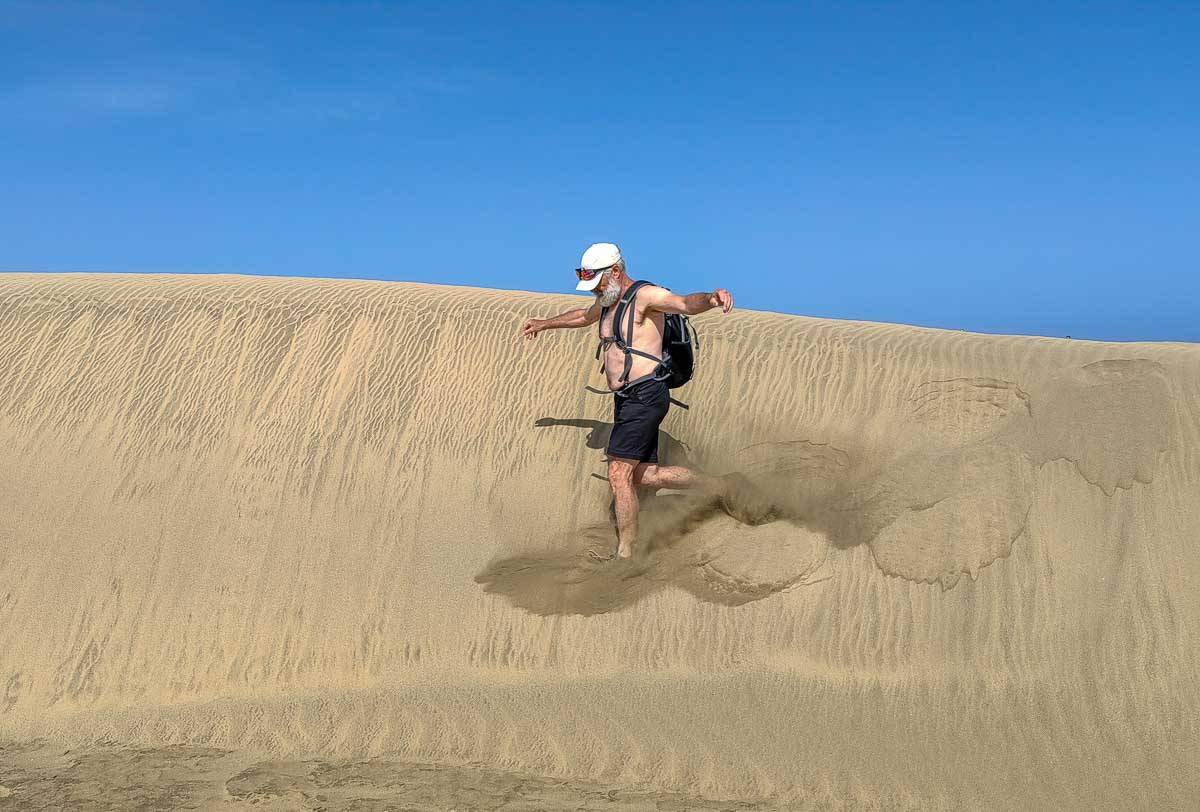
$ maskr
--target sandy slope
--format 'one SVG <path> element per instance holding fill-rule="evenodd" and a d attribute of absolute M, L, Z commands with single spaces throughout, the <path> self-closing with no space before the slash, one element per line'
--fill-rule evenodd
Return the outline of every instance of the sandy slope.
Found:
<path fill-rule="evenodd" d="M 603 460 L 612 400 L 583 390 L 596 384 L 593 330 L 554 332 L 520 342 L 519 323 L 585 302 L 577 297 L 397 283 L 218 276 L 4 275 L 0 289 L 0 739 L 214 748 L 281 760 L 386 758 L 495 769 L 612 787 L 799 805 L 1181 807 L 1200 804 L 1200 589 L 1200 346 L 1104 343 L 992 336 L 741 311 L 700 316 L 701 368 L 664 423 L 665 461 L 748 474 L 769 491 L 786 518 L 750 528 L 681 493 L 646 500 L 640 554 L 631 566 L 595 564 L 585 551 L 613 544 Z"/>

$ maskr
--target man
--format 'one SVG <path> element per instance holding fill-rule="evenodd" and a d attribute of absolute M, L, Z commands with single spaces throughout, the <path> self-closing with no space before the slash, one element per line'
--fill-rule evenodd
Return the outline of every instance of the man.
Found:
<path fill-rule="evenodd" d="M 702 489 L 721 499 L 726 510 L 740 520 L 755 524 L 768 517 L 769 507 L 756 500 L 744 477 L 735 474 L 719 478 L 707 476 L 680 466 L 659 466 L 657 451 L 658 430 L 670 407 L 668 384 L 658 376 L 664 329 L 664 313 L 696 315 L 717 307 L 729 314 L 734 299 L 725 288 L 682 296 L 656 285 L 643 286 L 636 294 L 632 347 L 654 358 L 634 354 L 626 384 L 620 380 L 625 368 L 625 353 L 609 339 L 614 335 L 613 317 L 617 301 L 633 284 L 617 245 L 598 242 L 587 249 L 576 272 L 579 281 L 576 290 L 590 291 L 596 299 L 590 307 L 571 310 L 548 320 L 528 319 L 522 327 L 522 335 L 531 340 L 546 329 L 587 327 L 601 318 L 602 308 L 607 308 L 601 328 L 604 344 L 604 369 L 609 389 L 614 392 L 614 425 L 607 449 L 608 473 L 618 527 L 618 557 L 631 558 L 637 531 L 638 498 L 636 488 Z"/>

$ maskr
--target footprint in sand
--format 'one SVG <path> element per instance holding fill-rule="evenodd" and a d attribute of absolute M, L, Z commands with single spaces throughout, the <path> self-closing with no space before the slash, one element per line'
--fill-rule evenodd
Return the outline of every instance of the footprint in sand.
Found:
<path fill-rule="evenodd" d="M 739 604 L 767 597 L 772 594 L 820 580 L 818 573 L 832 548 L 823 536 L 789 520 L 780 520 L 756 526 L 745 525 L 728 516 L 718 514 L 690 533 L 687 548 L 689 587 L 695 593 L 705 593 L 710 600 L 730 604 Z"/>
<path fill-rule="evenodd" d="M 1081 475 L 1106 493 L 1151 480 L 1162 453 L 1169 447 L 1166 416 L 1172 407 L 1169 389 L 1160 364 L 1140 359 L 1110 359 L 1058 372 L 1031 392 L 1013 382 L 983 377 L 927 381 L 915 387 L 909 398 L 912 430 L 897 440 L 890 457 L 880 452 L 875 466 L 854 466 L 850 454 L 831 445 L 802 440 L 756 444 L 737 453 L 735 463 L 779 508 L 780 515 L 799 521 L 798 529 L 813 532 L 838 548 L 868 543 L 877 565 L 888 574 L 949 589 L 964 575 L 976 579 L 981 569 L 1006 556 L 1026 528 L 1037 468 L 1054 458 L 1071 460 Z"/>
<path fill-rule="evenodd" d="M 1161 364 L 1143 359 L 1109 359 L 1062 371 L 1049 380 L 1036 401 L 1035 417 L 1036 445 L 1032 450 L 1040 463 L 1060 459 L 1072 461 L 1081 476 L 1110 496 L 1119 488 L 1131 488 L 1135 482 L 1150 483 L 1159 465 L 1161 454 L 1170 448 L 1169 427 L 1175 406 L 1168 381 Z"/>

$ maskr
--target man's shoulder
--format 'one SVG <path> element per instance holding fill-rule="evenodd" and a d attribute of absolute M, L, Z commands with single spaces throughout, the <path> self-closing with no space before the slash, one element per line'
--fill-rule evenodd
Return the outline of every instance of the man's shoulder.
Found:
<path fill-rule="evenodd" d="M 669 290 L 666 288 L 648 281 L 640 280 L 634 284 L 640 284 L 639 293 L 639 300 L 646 302 L 658 299 L 664 295 L 669 294 Z"/>
<path fill-rule="evenodd" d="M 645 282 L 639 290 L 638 301 L 640 309 L 644 311 L 649 310 L 656 309 L 656 305 L 660 305 L 665 297 L 670 295 L 669 289 L 650 282 Z"/>

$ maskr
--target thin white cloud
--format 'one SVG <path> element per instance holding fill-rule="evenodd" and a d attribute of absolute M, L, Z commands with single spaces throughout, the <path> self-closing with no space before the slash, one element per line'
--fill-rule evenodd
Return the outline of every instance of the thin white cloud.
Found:
<path fill-rule="evenodd" d="M 40 77 L 23 82 L 0 83 L 0 112 L 28 120 L 65 119 L 93 116 L 146 116 L 186 112 L 198 105 L 220 98 L 220 93 L 236 85 L 243 73 L 238 65 L 228 60 L 174 57 L 167 61 L 132 61 L 115 69 L 109 68 L 86 72 L 86 66 L 78 66 L 68 73 Z"/>
<path fill-rule="evenodd" d="M 165 112 L 180 102 L 183 96 L 179 89 L 166 84 L 133 80 L 129 81 L 87 81 L 61 89 L 64 99 L 84 110 L 122 114 L 152 114 Z"/>
<path fill-rule="evenodd" d="M 87 77 L 83 78 L 65 78 L 29 84 L 0 93 L 0 112 L 17 120 L 53 120 L 97 116 L 143 116 L 169 113 L 185 106 L 189 95 L 187 88 L 176 83 L 155 79 Z"/>
<path fill-rule="evenodd" d="M 368 75 L 354 69 L 323 77 L 289 75 L 284 68 L 266 60 L 172 54 L 169 58 L 145 59 L 90 74 L 80 74 L 77 66 L 72 73 L 6 84 L 0 80 L 0 114 L 27 121 L 57 121 L 99 116 L 126 116 L 187 115 L 210 121 L 257 127 L 278 123 L 376 120 L 408 111 L 430 98 L 467 95 L 497 83 L 497 77 L 477 71 L 457 68 L 412 68 Z"/>

